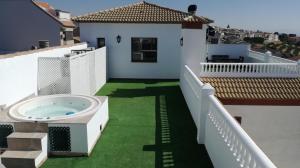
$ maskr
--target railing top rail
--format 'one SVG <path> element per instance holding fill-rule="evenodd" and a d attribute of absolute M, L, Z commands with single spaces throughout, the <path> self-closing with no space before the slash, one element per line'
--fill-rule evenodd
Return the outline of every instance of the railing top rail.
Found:
<path fill-rule="evenodd" d="M 256 144 L 249 136 L 244 130 L 233 118 L 225 108 L 214 95 L 209 95 L 209 98 L 214 106 L 220 113 L 219 113 L 224 119 L 227 123 L 237 134 L 243 143 L 247 148 L 250 152 L 256 156 L 258 156 L 254 158 L 264 167 L 271 168 L 276 168 L 276 167 L 273 163 L 266 155 Z"/>
<path fill-rule="evenodd" d="M 205 85 L 199 80 L 199 79 L 192 71 L 186 64 L 185 66 L 186 70 L 188 71 L 190 75 L 192 75 L 196 82 L 201 86 Z"/>

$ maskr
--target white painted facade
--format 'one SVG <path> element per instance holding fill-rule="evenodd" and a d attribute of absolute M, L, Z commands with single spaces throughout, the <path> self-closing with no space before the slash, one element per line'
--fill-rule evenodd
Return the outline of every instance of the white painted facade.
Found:
<path fill-rule="evenodd" d="M 178 79 L 180 74 L 180 61 L 181 53 L 180 38 L 182 37 L 181 30 L 181 24 L 124 24 L 102 23 L 79 23 L 80 29 L 81 40 L 87 42 L 91 46 L 97 47 L 97 38 L 105 38 L 105 40 L 108 52 L 108 77 L 113 78 L 138 78 L 149 79 L 153 78 L 174 79 Z M 131 62 L 131 37 L 144 37 L 157 38 L 157 63 L 145 63 Z M 117 44 L 116 36 L 121 35 L 121 42 Z"/>
<path fill-rule="evenodd" d="M 4 105 L 9 106 L 15 103 L 20 100 L 25 98 L 33 94 L 36 95 L 38 86 L 37 88 L 38 61 L 38 57 L 61 57 L 65 54 L 69 53 L 73 50 L 83 49 L 87 47 L 86 42 L 81 44 L 72 46 L 64 47 L 52 48 L 30 52 L 18 53 L 14 54 L 17 56 L 11 55 L 5 57 L 7 58 L 0 58 L 0 94 L 1 92 L 0 101 L 0 105 Z"/>
<path fill-rule="evenodd" d="M 229 112 L 233 116 L 241 116 L 242 118 L 241 126 L 255 141 L 259 147 L 263 150 L 278 167 L 286 168 L 290 168 L 299 167 L 300 163 L 299 157 L 300 149 L 300 121 L 300 106 L 266 106 L 244 105 L 226 105 L 225 107 Z"/>

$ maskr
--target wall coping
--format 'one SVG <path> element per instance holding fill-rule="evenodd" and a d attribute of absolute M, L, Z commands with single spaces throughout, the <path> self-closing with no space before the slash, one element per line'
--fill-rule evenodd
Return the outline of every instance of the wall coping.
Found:
<path fill-rule="evenodd" d="M 76 46 L 87 44 L 86 42 L 81 42 L 83 43 L 72 44 L 66 45 L 56 46 L 44 48 L 35 50 L 19 51 L 12 53 L 4 54 L 0 55 L 0 59 L 14 58 L 12 57 L 14 57 L 27 55 L 40 52 L 47 51 L 55 49 L 63 48 L 67 48 L 71 47 Z"/>

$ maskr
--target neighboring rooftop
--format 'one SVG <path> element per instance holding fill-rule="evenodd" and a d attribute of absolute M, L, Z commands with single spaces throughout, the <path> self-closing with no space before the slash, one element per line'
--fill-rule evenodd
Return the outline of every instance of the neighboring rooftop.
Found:
<path fill-rule="evenodd" d="M 205 83 L 210 83 L 214 87 L 216 91 L 216 95 L 222 103 L 227 104 L 231 104 L 260 105 L 300 105 L 300 78 L 234 78 L 212 77 L 201 77 L 200 80 Z"/>
<path fill-rule="evenodd" d="M 126 6 L 120 7 L 89 14 L 75 17 L 74 16 L 73 21 L 80 22 L 90 22 L 111 23 L 151 23 L 174 24 L 180 24 L 188 17 L 192 14 L 185 12 L 176 10 L 160 6 L 143 1 L 138 3 L 137 3 Z M 200 22 L 206 24 L 213 21 L 204 17 L 198 16 L 194 16 L 185 21 L 194 22 Z"/>
<path fill-rule="evenodd" d="M 34 1 L 35 0 L 31 1 L 38 7 L 51 17 L 61 24 L 62 26 L 67 27 L 73 27 L 71 28 L 75 27 L 75 25 L 71 19 L 70 20 L 60 19 L 58 15 L 58 11 L 64 12 L 65 13 L 69 13 L 64 11 L 54 9 L 54 7 L 53 7 L 47 3 L 46 2 Z"/>

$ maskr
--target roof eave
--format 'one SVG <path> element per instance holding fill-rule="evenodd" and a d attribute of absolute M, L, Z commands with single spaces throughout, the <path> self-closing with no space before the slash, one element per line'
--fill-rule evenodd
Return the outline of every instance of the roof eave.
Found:
<path fill-rule="evenodd" d="M 123 24 L 121 23 L 127 24 L 125 23 L 132 24 L 182 24 L 182 22 L 177 22 L 159 21 L 161 22 L 157 21 L 139 21 L 141 22 L 137 21 L 126 21 L 128 22 L 122 21 L 80 21 L 72 20 L 78 23 L 119 23 Z"/>

